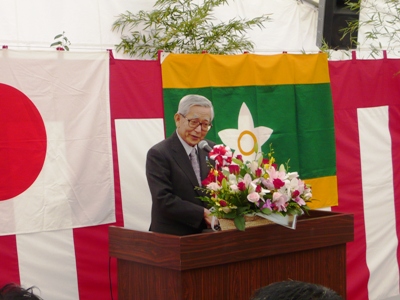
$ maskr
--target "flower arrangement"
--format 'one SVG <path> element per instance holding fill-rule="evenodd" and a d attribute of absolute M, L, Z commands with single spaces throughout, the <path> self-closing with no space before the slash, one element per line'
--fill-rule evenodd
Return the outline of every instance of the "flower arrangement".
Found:
<path fill-rule="evenodd" d="M 215 145 L 209 154 L 209 158 L 215 161 L 215 166 L 211 168 L 207 178 L 202 181 L 202 190 L 206 192 L 206 196 L 199 198 L 203 201 L 208 203 L 212 214 L 219 218 L 233 219 L 237 229 L 244 230 L 245 226 L 245 215 L 264 215 L 279 214 L 283 216 L 290 215 L 300 215 L 309 210 L 309 207 L 305 204 L 311 201 L 311 187 L 301 180 L 297 172 L 288 172 L 289 168 L 289 164 L 277 166 L 274 156 L 274 150 L 270 146 L 270 151 L 265 159 L 262 154 L 254 160 L 244 162 L 241 155 L 234 155 L 229 146 L 219 145 Z M 256 144 L 255 149 L 257 154 Z"/>

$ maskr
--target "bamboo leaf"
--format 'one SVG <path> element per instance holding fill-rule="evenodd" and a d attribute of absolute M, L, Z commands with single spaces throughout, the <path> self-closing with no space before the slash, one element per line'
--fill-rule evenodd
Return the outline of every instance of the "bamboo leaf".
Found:
<path fill-rule="evenodd" d="M 117 19 L 112 25 L 112 31 L 121 31 L 121 41 L 116 47 L 117 51 L 122 51 L 131 55 L 137 55 L 142 56 L 149 55 L 153 57 L 157 57 L 157 52 L 160 48 L 166 51 L 174 51 L 178 53 L 199 53 L 204 50 L 209 53 L 222 54 L 231 54 L 254 49 L 253 43 L 245 37 L 246 30 L 256 27 L 264 27 L 263 23 L 271 19 L 268 14 L 249 20 L 245 20 L 233 19 L 226 23 L 214 24 L 215 18 L 213 14 L 213 9 L 219 6 L 228 4 L 227 0 L 205 0 L 199 5 L 189 0 L 158 0 L 154 5 L 152 11 L 148 12 L 142 11 L 135 15 L 128 12 L 119 15 Z M 127 28 L 133 29 L 139 27 L 142 33 L 142 37 L 140 41 L 129 36 L 134 34 L 132 32 L 126 33 Z"/>

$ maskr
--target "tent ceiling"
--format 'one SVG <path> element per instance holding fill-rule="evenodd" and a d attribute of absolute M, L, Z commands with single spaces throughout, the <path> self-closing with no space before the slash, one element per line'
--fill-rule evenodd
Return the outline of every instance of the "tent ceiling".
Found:
<path fill-rule="evenodd" d="M 319 5 L 319 0 L 301 0 L 303 3 L 303 1 L 308 3 L 316 7 L 320 6 Z"/>

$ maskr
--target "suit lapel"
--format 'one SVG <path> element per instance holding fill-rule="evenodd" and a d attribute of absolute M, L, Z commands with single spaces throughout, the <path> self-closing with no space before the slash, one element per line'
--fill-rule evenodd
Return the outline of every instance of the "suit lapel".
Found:
<path fill-rule="evenodd" d="M 187 154 L 176 133 L 175 131 L 171 136 L 171 140 L 174 159 L 178 165 L 180 167 L 190 180 L 193 186 L 198 186 L 198 184 L 196 176 L 194 171 L 191 165 L 191 163 Z M 200 165 L 201 171 L 202 169 L 202 165 Z"/>

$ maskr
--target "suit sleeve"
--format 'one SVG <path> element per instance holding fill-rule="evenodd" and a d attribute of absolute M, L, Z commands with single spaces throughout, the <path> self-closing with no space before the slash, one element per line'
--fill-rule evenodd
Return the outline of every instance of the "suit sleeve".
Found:
<path fill-rule="evenodd" d="M 192 184 L 190 182 L 184 172 L 172 158 L 169 152 L 156 148 L 151 148 L 147 154 L 146 167 L 146 174 L 153 201 L 152 218 L 156 218 L 167 219 L 175 222 L 182 223 L 189 227 L 199 228 L 203 220 L 204 210 L 201 200 L 195 198 L 197 195 Z M 189 158 L 188 163 L 190 164 Z"/>

